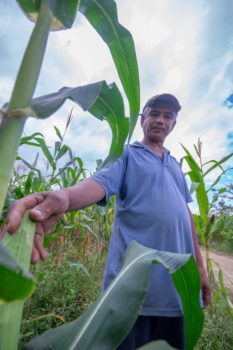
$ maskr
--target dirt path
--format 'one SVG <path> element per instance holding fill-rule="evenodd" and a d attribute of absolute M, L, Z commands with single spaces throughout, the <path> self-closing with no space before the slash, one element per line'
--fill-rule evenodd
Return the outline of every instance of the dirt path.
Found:
<path fill-rule="evenodd" d="M 213 262 L 213 269 L 215 273 L 217 281 L 218 279 L 218 272 L 219 270 L 218 263 L 219 265 L 223 271 L 224 275 L 224 279 L 225 287 L 233 292 L 233 256 L 220 252 L 214 250 L 210 252 L 210 257 L 212 258 Z M 201 252 L 205 263 L 205 250 L 201 247 Z"/>

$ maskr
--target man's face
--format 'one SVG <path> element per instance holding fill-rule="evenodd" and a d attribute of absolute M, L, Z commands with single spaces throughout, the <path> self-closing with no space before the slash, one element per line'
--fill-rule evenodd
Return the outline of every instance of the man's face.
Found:
<path fill-rule="evenodd" d="M 163 144 L 164 140 L 174 127 L 176 123 L 176 114 L 170 107 L 162 106 L 157 107 L 148 107 L 143 113 L 141 120 L 141 125 L 143 129 L 144 135 L 144 139 L 145 141 Z"/>

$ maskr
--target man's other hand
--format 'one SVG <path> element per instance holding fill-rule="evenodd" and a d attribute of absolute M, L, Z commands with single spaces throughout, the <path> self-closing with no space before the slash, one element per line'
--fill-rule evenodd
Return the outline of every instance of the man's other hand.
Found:
<path fill-rule="evenodd" d="M 37 223 L 36 226 L 34 241 L 34 245 L 32 250 L 32 254 L 31 261 L 34 264 L 41 259 L 45 259 L 48 255 L 47 251 L 43 248 L 43 236 L 51 227 L 55 225 L 62 215 L 68 210 L 69 206 L 69 199 L 68 194 L 64 189 L 59 191 L 38 193 L 30 195 L 21 199 L 16 201 L 11 207 L 8 214 L 8 222 L 6 230 L 10 233 L 14 233 L 21 226 L 22 219 L 26 211 L 29 210 L 29 214 L 31 219 Z"/>
<path fill-rule="evenodd" d="M 211 302 L 211 288 L 210 281 L 207 274 L 205 270 L 201 271 L 200 270 L 201 284 L 202 295 L 204 306 L 205 307 L 207 307 Z"/>

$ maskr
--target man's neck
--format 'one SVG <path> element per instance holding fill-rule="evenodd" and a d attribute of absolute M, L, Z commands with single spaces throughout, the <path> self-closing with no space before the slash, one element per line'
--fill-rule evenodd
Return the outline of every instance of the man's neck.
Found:
<path fill-rule="evenodd" d="M 163 158 L 163 154 L 164 150 L 163 143 L 152 143 L 147 141 L 143 139 L 141 142 L 150 148 L 151 148 L 154 153 L 158 155 L 161 159 Z"/>

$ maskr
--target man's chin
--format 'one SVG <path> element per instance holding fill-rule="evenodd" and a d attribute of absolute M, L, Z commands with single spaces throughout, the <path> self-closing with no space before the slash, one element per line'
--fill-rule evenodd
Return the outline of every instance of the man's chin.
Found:
<path fill-rule="evenodd" d="M 165 138 L 159 137 L 153 136 L 155 137 L 151 137 L 150 140 L 151 142 L 156 143 L 162 143 L 163 145 L 164 139 Z"/>

